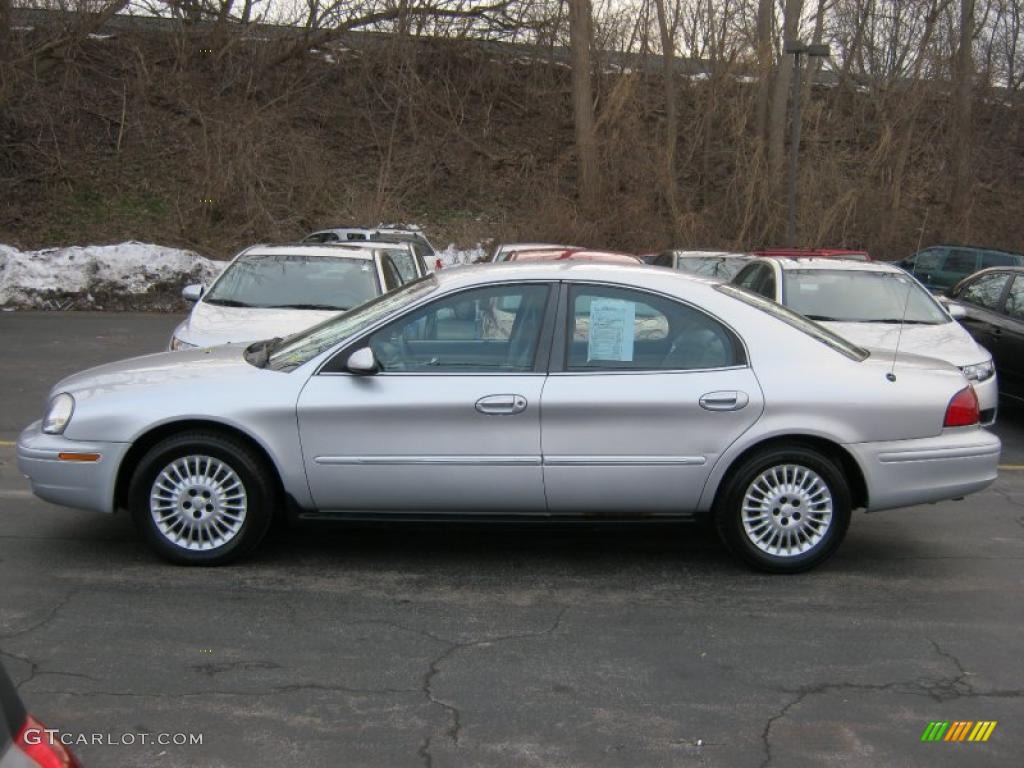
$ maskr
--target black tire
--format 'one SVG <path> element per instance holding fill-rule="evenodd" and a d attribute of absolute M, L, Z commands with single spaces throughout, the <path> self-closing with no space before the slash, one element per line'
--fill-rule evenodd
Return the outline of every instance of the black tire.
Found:
<path fill-rule="evenodd" d="M 138 530 L 149 545 L 163 558 L 176 564 L 210 566 L 221 565 L 241 557 L 253 550 L 264 537 L 274 516 L 278 494 L 274 469 L 266 464 L 265 459 L 244 442 L 231 436 L 212 431 L 187 431 L 164 439 L 147 451 L 134 470 L 128 490 L 129 508 Z M 161 532 L 150 509 L 150 495 L 155 481 L 162 470 L 176 460 L 189 456 L 206 456 L 218 460 L 231 469 L 241 482 L 245 495 L 245 514 L 240 527 L 224 544 L 208 549 L 191 549 L 173 542 Z"/>
<path fill-rule="evenodd" d="M 714 513 L 715 524 L 721 539 L 732 553 L 754 568 L 771 573 L 798 573 L 816 567 L 831 556 L 844 539 L 851 517 L 851 495 L 848 483 L 840 467 L 831 458 L 808 446 L 794 443 L 777 445 L 748 457 L 728 475 L 716 501 Z M 771 468 L 789 465 L 805 468 L 817 474 L 832 497 L 832 518 L 820 539 L 804 552 L 782 555 L 773 554 L 758 546 L 747 532 L 744 523 L 744 497 L 754 482 L 762 473 Z M 784 497 L 791 506 L 780 505 L 781 517 L 774 509 L 769 513 L 779 525 L 798 515 L 806 515 L 807 503 L 805 498 L 803 509 L 797 506 L 801 500 Z M 790 510 L 790 518 L 786 517 L 786 509 Z"/>

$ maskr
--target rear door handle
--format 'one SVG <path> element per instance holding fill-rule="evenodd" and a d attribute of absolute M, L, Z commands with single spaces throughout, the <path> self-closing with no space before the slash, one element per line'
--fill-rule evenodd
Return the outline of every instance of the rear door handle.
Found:
<path fill-rule="evenodd" d="M 715 411 L 730 411 L 742 409 L 748 404 L 749 398 L 746 393 L 738 391 L 717 391 L 703 395 L 698 401 L 700 406 L 706 410 Z"/>
<path fill-rule="evenodd" d="M 487 415 L 513 415 L 525 411 L 528 405 L 527 399 L 523 396 L 518 394 L 496 394 L 483 397 L 476 401 L 475 408 L 479 413 Z"/>

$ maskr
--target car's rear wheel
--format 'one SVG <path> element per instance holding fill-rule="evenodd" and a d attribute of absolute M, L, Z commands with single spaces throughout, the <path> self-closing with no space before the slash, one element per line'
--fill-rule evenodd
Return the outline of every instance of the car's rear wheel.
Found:
<path fill-rule="evenodd" d="M 731 551 L 749 564 L 762 570 L 779 573 L 795 573 L 813 568 L 831 556 L 846 535 L 851 515 L 851 494 L 843 472 L 831 458 L 810 447 L 793 444 L 777 446 L 751 456 L 730 475 L 716 505 L 715 520 L 720 535 Z"/>
<path fill-rule="evenodd" d="M 172 436 L 153 446 L 142 458 L 136 468 L 129 487 L 129 504 L 133 518 L 142 535 L 158 554 L 171 562 L 196 565 L 220 565 L 251 551 L 263 538 L 271 521 L 277 494 L 271 469 L 257 453 L 242 441 L 215 432 L 195 431 Z"/>

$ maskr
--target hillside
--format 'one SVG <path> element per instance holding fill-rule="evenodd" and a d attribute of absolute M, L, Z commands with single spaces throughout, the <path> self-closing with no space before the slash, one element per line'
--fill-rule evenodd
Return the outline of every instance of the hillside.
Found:
<path fill-rule="evenodd" d="M 781 180 L 768 178 L 749 127 L 754 89 L 737 67 L 722 64 L 707 77 L 680 78 L 679 211 L 669 214 L 662 189 L 670 182 L 660 160 L 664 129 L 663 88 L 658 69 L 628 71 L 597 60 L 597 109 L 602 179 L 600 212 L 585 218 L 576 209 L 570 72 L 562 62 L 497 54 L 471 42 L 383 39 L 375 46 L 316 50 L 278 62 L 276 49 L 264 41 L 184 28 L 180 33 L 122 29 L 8 63 L 0 111 L 0 240 L 22 248 L 140 240 L 190 248 L 224 258 L 250 242 L 293 239 L 315 227 L 338 222 L 415 221 L 437 242 L 470 245 L 484 239 L 552 239 L 640 251 L 666 246 L 750 247 L 780 243 L 785 219 Z M 799 227 L 804 244 L 863 247 L 884 258 L 906 255 L 920 241 L 965 240 L 1024 250 L 1024 107 L 982 97 L 975 101 L 971 204 L 963 226 L 948 211 L 948 96 L 943 83 L 815 87 L 804 102 Z M 39 44 L 43 32 L 27 31 L 16 41 L 24 50 Z"/>

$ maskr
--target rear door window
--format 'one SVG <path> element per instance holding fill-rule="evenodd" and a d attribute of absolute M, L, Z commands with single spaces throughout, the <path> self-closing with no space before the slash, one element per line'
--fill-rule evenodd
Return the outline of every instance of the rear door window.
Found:
<path fill-rule="evenodd" d="M 997 309 L 1005 287 L 1010 277 L 1008 273 L 997 273 L 985 275 L 976 279 L 963 289 L 957 298 L 961 301 L 984 308 L 993 310 Z"/>
<path fill-rule="evenodd" d="M 1014 280 L 1006 299 L 1005 308 L 1005 313 L 1009 316 L 1017 320 L 1024 320 L 1024 277 L 1017 275 Z"/>
<path fill-rule="evenodd" d="M 745 364 L 742 345 L 732 332 L 702 311 L 667 298 L 625 289 L 600 286 L 571 286 L 569 291 L 568 342 L 566 370 L 690 370 L 728 367 Z"/>
<path fill-rule="evenodd" d="M 1016 258 L 1012 254 L 993 251 L 982 252 L 981 259 L 980 268 L 1014 266 L 1018 263 Z"/>
<path fill-rule="evenodd" d="M 970 274 L 977 270 L 977 254 L 972 251 L 957 249 L 951 249 L 943 267 L 943 271 L 961 275 L 965 275 Z"/>

